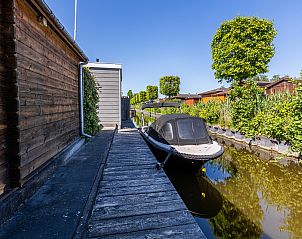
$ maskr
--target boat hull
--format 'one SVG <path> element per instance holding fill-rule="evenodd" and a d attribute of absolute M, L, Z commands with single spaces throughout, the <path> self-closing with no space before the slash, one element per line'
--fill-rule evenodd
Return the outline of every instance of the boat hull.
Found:
<path fill-rule="evenodd" d="M 198 148 L 204 148 L 204 145 L 192 145 L 182 146 L 170 145 L 162 143 L 157 141 L 147 134 L 146 129 L 148 127 L 144 127 L 139 129 L 140 132 L 144 139 L 151 145 L 156 149 L 164 152 L 168 154 L 169 153 L 178 158 L 180 158 L 189 162 L 199 161 L 201 162 L 205 162 L 219 157 L 223 154 L 224 150 L 225 149 L 221 146 L 217 147 L 217 150 L 214 151 L 210 154 L 204 154 L 198 153 Z M 191 151 L 196 151 L 193 153 L 188 152 L 188 149 L 191 149 Z M 218 143 L 214 141 L 213 143 L 218 146 Z M 184 148 L 188 148 L 185 151 Z"/>

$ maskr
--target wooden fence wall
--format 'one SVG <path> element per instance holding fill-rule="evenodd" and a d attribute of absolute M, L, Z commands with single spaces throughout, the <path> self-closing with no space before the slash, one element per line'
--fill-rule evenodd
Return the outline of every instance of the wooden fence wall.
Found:
<path fill-rule="evenodd" d="M 1 25 L 0 23 L 1 41 L 0 45 L 1 50 L 0 71 L 1 105 L 0 109 L 1 133 L 0 142 L 1 146 L 0 169 L 0 194 L 7 190 L 9 190 L 10 186 L 14 186 L 14 183 L 19 176 L 18 168 L 19 162 L 19 143 L 18 138 L 19 134 L 18 129 L 18 85 L 16 81 L 16 70 L 17 64 L 16 59 L 15 36 L 15 20 L 14 16 L 15 10 L 15 2 L 12 0 L 8 0 L 4 1 L 1 1 L 0 8 L 0 13 Z"/>
<path fill-rule="evenodd" d="M 6 150 L 7 146 L 6 142 L 7 122 L 6 118 L 5 101 L 5 97 L 4 97 L 6 85 L 5 84 L 5 74 L 4 57 L 5 53 L 4 44 L 5 38 L 4 34 L 5 20 L 3 12 L 4 12 L 4 1 L 0 1 L 0 194 L 2 194 L 7 183 L 8 175 L 8 164 L 6 156 Z"/>
<path fill-rule="evenodd" d="M 36 0 L 0 0 L 0 7 L 0 195 L 4 192 L 4 188 L 21 186 L 35 174 L 36 170 L 46 163 L 54 156 L 79 137 L 79 62 L 88 60 L 85 56 L 60 27 L 49 11 L 44 7 L 43 2 Z M 47 16 L 46 23 L 41 20 L 41 16 Z"/>
<path fill-rule="evenodd" d="M 78 70 L 79 57 L 61 40 L 62 39 L 49 28 L 38 22 L 38 15 L 21 0 L 18 0 L 16 9 L 16 37 L 20 107 L 20 179 L 22 183 L 26 181 L 29 175 L 35 170 L 59 152 L 79 136 L 79 125 Z"/>

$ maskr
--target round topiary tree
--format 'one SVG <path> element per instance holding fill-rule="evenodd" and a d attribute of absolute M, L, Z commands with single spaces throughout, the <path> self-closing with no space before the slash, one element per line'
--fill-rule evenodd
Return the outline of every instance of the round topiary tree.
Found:
<path fill-rule="evenodd" d="M 259 74 L 268 72 L 268 64 L 273 56 L 274 56 L 275 50 L 274 46 L 272 42 L 277 33 L 273 26 L 273 22 L 255 17 L 236 17 L 235 19 L 223 22 L 215 34 L 211 44 L 212 52 L 212 68 L 215 72 L 215 78 L 219 79 L 219 83 L 225 80 L 229 83 L 236 81 L 239 82 L 245 79 L 251 78 Z"/>
<path fill-rule="evenodd" d="M 155 86 L 148 85 L 146 88 L 146 99 L 149 100 L 154 100 L 158 98 L 158 88 L 159 87 Z"/>
<path fill-rule="evenodd" d="M 160 93 L 164 95 L 168 96 L 169 99 L 171 96 L 175 96 L 179 93 L 180 89 L 180 78 L 177 76 L 165 76 L 161 78 L 160 79 Z"/>

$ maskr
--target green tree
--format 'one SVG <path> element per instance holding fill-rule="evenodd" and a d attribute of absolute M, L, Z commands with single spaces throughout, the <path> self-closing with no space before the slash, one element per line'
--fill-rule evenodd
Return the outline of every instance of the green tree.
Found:
<path fill-rule="evenodd" d="M 135 93 L 135 104 L 138 103 L 140 103 L 140 99 L 139 94 L 138 92 L 136 95 Z"/>
<path fill-rule="evenodd" d="M 271 79 L 269 80 L 272 82 L 273 82 L 280 79 L 281 78 L 280 75 L 276 74 L 278 75 L 273 75 Z"/>
<path fill-rule="evenodd" d="M 143 102 L 146 101 L 146 92 L 144 91 L 140 91 L 139 94 L 139 102 Z"/>
<path fill-rule="evenodd" d="M 153 100 L 158 98 L 158 87 L 156 86 L 150 86 L 150 85 L 146 87 L 146 96 L 147 100 Z"/>
<path fill-rule="evenodd" d="M 275 50 L 274 46 L 272 42 L 277 33 L 273 26 L 273 22 L 255 17 L 236 17 L 235 19 L 223 22 L 215 34 L 211 44 L 212 52 L 212 68 L 215 72 L 215 78 L 222 82 L 223 79 L 230 83 L 235 81 L 239 82 L 245 79 L 251 78 L 259 74 L 268 72 L 268 64 L 273 56 L 274 56 Z"/>
<path fill-rule="evenodd" d="M 256 76 L 255 76 L 249 79 L 256 81 L 263 81 L 268 82 L 269 80 L 267 75 L 260 74 Z"/>
<path fill-rule="evenodd" d="M 127 96 L 131 99 L 133 97 L 133 93 L 132 90 L 130 90 L 127 92 Z"/>
<path fill-rule="evenodd" d="M 161 78 L 160 79 L 160 93 L 164 95 L 168 96 L 169 99 L 171 96 L 175 96 L 179 93 L 180 89 L 180 78 L 177 76 L 165 76 Z"/>

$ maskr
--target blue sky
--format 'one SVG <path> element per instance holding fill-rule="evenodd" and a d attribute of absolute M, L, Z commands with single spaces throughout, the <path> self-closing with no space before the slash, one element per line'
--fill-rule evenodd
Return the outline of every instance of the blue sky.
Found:
<path fill-rule="evenodd" d="M 302 16 L 301 12 L 302 6 L 302 0 L 296 0 L 281 1 L 271 0 L 178 0 L 78 0 L 78 15 L 77 42 L 92 62 L 98 57 L 102 62 L 121 63 L 123 66 L 123 91 L 125 95 L 130 88 L 135 92 L 145 89 L 146 85 L 159 85 L 160 77 L 166 75 L 177 75 L 181 77 L 181 93 L 198 93 L 221 86 L 215 78 L 211 65 L 211 52 L 210 43 L 217 29 L 223 21 L 232 19 L 237 16 L 255 16 L 272 20 L 278 33 L 274 41 L 276 53 L 269 65 L 268 77 L 277 74 L 282 76 L 287 74 L 291 76 L 298 77 L 302 67 Z M 45 0 L 60 21 L 71 35 L 73 34 L 74 0 Z"/>

